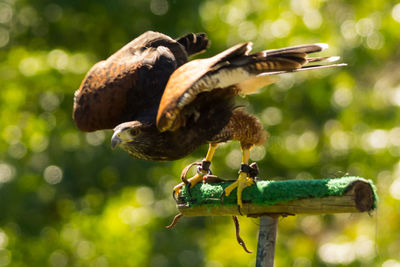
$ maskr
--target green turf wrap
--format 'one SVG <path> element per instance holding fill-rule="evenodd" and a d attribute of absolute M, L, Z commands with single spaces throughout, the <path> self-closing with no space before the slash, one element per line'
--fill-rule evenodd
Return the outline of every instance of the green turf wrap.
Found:
<path fill-rule="evenodd" d="M 370 184 L 374 194 L 374 210 L 376 207 L 376 203 L 378 198 L 375 187 L 372 181 L 360 177 L 348 176 L 346 177 L 309 180 L 279 180 L 281 181 L 265 180 L 257 181 L 255 185 L 249 187 L 244 189 L 242 197 L 244 202 L 250 202 L 267 206 L 272 205 L 276 203 L 283 202 L 305 198 L 319 198 L 329 196 L 340 196 L 344 194 L 346 190 L 353 182 L 362 181 Z M 219 182 L 217 183 L 200 183 L 191 189 L 191 195 L 190 197 L 185 186 L 181 192 L 179 202 L 187 203 L 189 206 L 206 205 L 216 206 L 221 205 L 220 197 L 224 189 L 233 182 Z M 224 205 L 236 205 L 236 188 L 230 195 L 224 197 Z"/>

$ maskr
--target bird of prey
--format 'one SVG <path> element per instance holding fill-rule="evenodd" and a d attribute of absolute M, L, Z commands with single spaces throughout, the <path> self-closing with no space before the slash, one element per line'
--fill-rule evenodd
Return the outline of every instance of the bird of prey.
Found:
<path fill-rule="evenodd" d="M 251 41 L 236 45 L 212 57 L 188 61 L 188 57 L 204 51 L 210 45 L 205 33 L 191 33 L 177 39 L 173 39 L 161 33 L 148 31 L 127 44 L 107 59 L 95 64 L 89 71 L 75 94 L 73 116 L 76 126 L 83 131 L 93 131 L 113 128 L 112 147 L 119 146 L 135 158 L 155 161 L 174 160 L 184 157 L 203 144 L 209 144 L 209 150 L 196 175 L 188 180 L 190 187 L 201 181 L 208 172 L 217 145 L 230 140 L 239 140 L 242 151 L 242 161 L 238 179 L 223 192 L 228 196 L 236 187 L 238 208 L 242 206 L 241 194 L 244 188 L 254 183 L 249 165 L 250 150 L 255 145 L 262 145 L 266 140 L 266 134 L 259 119 L 234 105 L 234 96 L 250 94 L 265 86 L 275 82 L 278 74 L 338 66 L 344 64 L 331 64 L 339 57 L 309 57 L 308 54 L 321 51 L 327 48 L 327 44 L 309 44 L 251 53 Z M 174 188 L 175 193 L 179 192 L 183 183 Z M 314 62 L 327 62 L 323 66 Z"/>

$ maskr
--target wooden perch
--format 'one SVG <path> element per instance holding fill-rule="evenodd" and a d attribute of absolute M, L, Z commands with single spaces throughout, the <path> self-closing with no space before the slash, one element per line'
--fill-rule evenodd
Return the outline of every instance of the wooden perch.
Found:
<path fill-rule="evenodd" d="M 255 185 L 245 189 L 242 196 L 244 204 L 241 213 L 250 217 L 260 217 L 260 225 L 258 241 L 256 263 L 256 267 L 272 267 L 274 263 L 274 256 L 278 219 L 279 215 L 298 214 L 322 214 L 367 212 L 376 209 L 377 195 L 372 181 L 357 177 L 343 177 L 332 179 L 305 180 L 267 181 L 257 181 Z M 183 216 L 235 216 L 240 214 L 236 204 L 236 190 L 222 201 L 220 197 L 225 188 L 234 181 L 223 180 L 215 176 L 207 176 L 204 183 L 198 184 L 188 192 L 187 188 L 183 187 L 177 199 L 178 208 L 180 212 L 175 218 L 170 227 L 176 224 L 177 220 Z M 236 226 L 236 234 L 239 242 L 243 247 L 244 243 L 240 237 L 238 226 Z"/>
<path fill-rule="evenodd" d="M 243 194 L 244 203 L 241 213 L 251 217 L 256 217 L 267 214 L 322 214 L 368 212 L 375 208 L 377 198 L 372 182 L 359 177 L 343 177 L 343 178 L 312 180 L 263 181 L 258 181 L 256 186 L 246 188 Z M 183 192 L 177 202 L 180 213 L 185 216 L 225 216 L 240 215 L 235 204 L 236 194 L 236 190 L 232 194 L 231 199 L 221 202 L 218 197 L 224 188 L 230 184 L 230 182 L 223 182 L 219 179 L 217 183 L 204 183 L 195 187 L 191 190 L 191 197 L 187 192 Z"/>

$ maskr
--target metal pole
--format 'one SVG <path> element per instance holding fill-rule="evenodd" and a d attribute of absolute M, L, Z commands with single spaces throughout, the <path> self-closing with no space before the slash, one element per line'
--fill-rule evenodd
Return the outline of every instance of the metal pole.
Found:
<path fill-rule="evenodd" d="M 273 267 L 274 263 L 275 246 L 276 240 L 277 227 L 278 217 L 273 217 L 265 215 L 260 217 L 260 222 L 258 240 L 256 262 L 256 267 Z"/>

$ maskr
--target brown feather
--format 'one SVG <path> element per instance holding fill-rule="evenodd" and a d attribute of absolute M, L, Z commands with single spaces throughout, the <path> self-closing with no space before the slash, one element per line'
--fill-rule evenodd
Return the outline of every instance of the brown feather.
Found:
<path fill-rule="evenodd" d="M 171 75 L 161 100 L 157 116 L 157 126 L 160 131 L 164 131 L 168 130 L 173 131 L 182 126 L 180 121 L 182 121 L 180 112 L 184 106 L 189 105 L 194 101 L 199 93 L 227 87 L 235 85 L 239 89 L 246 85 L 246 81 L 250 81 L 252 88 L 249 90 L 237 91 L 241 94 L 252 93 L 258 89 L 270 84 L 273 79 L 260 78 L 254 79 L 257 75 L 269 75 L 295 71 L 303 68 L 304 65 L 308 63 L 307 57 L 308 53 L 318 52 L 326 48 L 326 45 L 322 44 L 303 45 L 279 49 L 267 50 L 259 52 L 250 55 L 251 43 L 243 43 L 235 46 L 211 58 L 195 60 L 187 63 L 180 67 Z M 257 89 L 253 88 L 256 84 L 261 86 Z M 318 61 L 318 58 L 313 58 L 313 62 Z M 336 66 L 332 64 L 324 67 Z"/>
<path fill-rule="evenodd" d="M 176 125 L 181 126 L 178 124 L 180 117 L 173 117 L 180 112 L 186 101 L 189 103 L 193 101 L 198 94 L 210 90 L 216 89 L 216 83 L 210 83 L 203 77 L 209 72 L 220 66 L 220 64 L 225 62 L 235 56 L 245 55 L 250 50 L 250 43 L 243 43 L 235 46 L 213 57 L 206 59 L 193 60 L 185 64 L 179 68 L 171 75 L 161 100 L 157 117 L 157 127 L 162 131 L 169 129 L 176 129 Z"/>
<path fill-rule="evenodd" d="M 130 42 L 107 59 L 98 63 L 91 68 L 75 94 L 73 113 L 73 118 L 78 128 L 83 131 L 93 131 L 103 129 L 111 129 L 120 123 L 134 119 L 139 116 L 143 116 L 143 112 L 153 110 L 152 113 L 156 114 L 160 99 L 169 78 L 175 69 L 187 61 L 187 54 L 184 47 L 176 41 L 163 34 L 149 31 Z"/>
<path fill-rule="evenodd" d="M 240 108 L 234 108 L 234 97 L 239 94 L 247 94 L 255 92 L 260 88 L 276 81 L 274 74 L 338 66 L 343 64 L 307 65 L 309 62 L 332 61 L 330 57 L 318 57 L 308 58 L 308 54 L 322 50 L 327 46 L 315 44 L 268 50 L 250 54 L 251 43 L 238 44 L 210 58 L 188 61 L 188 56 L 201 52 L 208 47 L 209 42 L 205 33 L 189 34 L 175 40 L 163 34 L 149 31 L 130 42 L 107 59 L 98 63 L 89 71 L 75 95 L 73 117 L 78 128 L 83 131 L 91 131 L 114 128 L 113 145 L 119 145 L 134 157 L 146 160 L 175 160 L 185 156 L 206 142 L 225 142 L 231 140 L 239 140 L 243 149 L 249 149 L 254 145 L 264 144 L 267 137 L 260 121 Z"/>
<path fill-rule="evenodd" d="M 216 135 L 212 138 L 211 142 L 225 142 L 229 140 L 236 140 L 240 142 L 243 149 L 248 149 L 255 145 L 261 145 L 265 143 L 267 139 L 267 132 L 263 128 L 261 123 L 254 115 L 248 114 L 243 108 L 238 108 L 233 111 L 232 116 L 227 125 Z"/>

